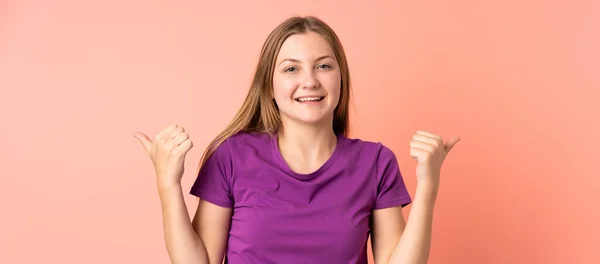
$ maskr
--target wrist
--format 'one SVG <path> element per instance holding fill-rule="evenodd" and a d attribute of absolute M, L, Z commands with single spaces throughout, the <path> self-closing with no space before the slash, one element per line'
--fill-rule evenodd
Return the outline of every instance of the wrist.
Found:
<path fill-rule="evenodd" d="M 439 168 L 425 164 L 423 164 L 416 167 L 416 176 L 418 181 L 421 182 L 434 183 L 439 182 L 441 171 Z"/>
<path fill-rule="evenodd" d="M 416 196 L 420 196 L 424 199 L 434 202 L 436 199 L 438 193 L 439 187 L 439 180 L 432 179 L 428 179 L 426 180 L 422 180 L 417 182 L 416 189 Z"/>
<path fill-rule="evenodd" d="M 436 191 L 439 187 L 440 183 L 440 179 L 439 174 L 437 175 L 429 175 L 426 177 L 422 177 L 418 178 L 417 184 L 417 188 L 436 189 Z"/>
<path fill-rule="evenodd" d="M 178 182 L 158 182 L 157 185 L 159 193 L 163 194 L 164 193 L 170 193 L 174 191 L 181 190 L 182 188 L 181 184 Z"/>

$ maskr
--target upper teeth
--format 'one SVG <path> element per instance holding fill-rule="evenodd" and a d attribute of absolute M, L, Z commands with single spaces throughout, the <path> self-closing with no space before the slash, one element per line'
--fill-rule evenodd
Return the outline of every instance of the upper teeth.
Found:
<path fill-rule="evenodd" d="M 321 99 L 321 97 L 301 97 L 303 98 L 298 98 L 298 101 L 317 101 Z"/>

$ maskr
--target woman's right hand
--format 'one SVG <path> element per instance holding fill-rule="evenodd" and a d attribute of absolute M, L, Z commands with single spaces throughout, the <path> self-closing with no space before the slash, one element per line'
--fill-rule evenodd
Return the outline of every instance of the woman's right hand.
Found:
<path fill-rule="evenodd" d="M 137 132 L 133 134 L 140 142 L 146 150 L 152 161 L 156 172 L 157 182 L 159 188 L 167 188 L 176 185 L 180 185 L 181 180 L 184 170 L 185 157 L 187 153 L 193 146 L 193 144 L 184 128 L 174 124 L 165 128 L 155 135 L 154 142 L 143 133 Z"/>

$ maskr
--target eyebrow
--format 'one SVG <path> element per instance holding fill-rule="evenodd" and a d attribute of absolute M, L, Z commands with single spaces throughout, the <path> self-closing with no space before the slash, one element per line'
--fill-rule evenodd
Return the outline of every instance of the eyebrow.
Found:
<path fill-rule="evenodd" d="M 277 65 L 281 65 L 284 62 L 288 61 L 295 62 L 300 62 L 300 60 L 292 58 L 287 58 L 283 60 Z M 334 60 L 335 60 L 332 56 L 328 55 L 324 55 L 319 57 L 314 61 L 319 61 L 324 59 L 326 58 L 330 58 Z"/>

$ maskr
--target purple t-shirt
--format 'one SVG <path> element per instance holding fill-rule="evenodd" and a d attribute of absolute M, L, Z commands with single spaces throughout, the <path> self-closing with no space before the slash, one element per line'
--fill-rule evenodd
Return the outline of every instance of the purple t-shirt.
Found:
<path fill-rule="evenodd" d="M 337 263 L 367 263 L 367 241 L 371 228 L 370 216 L 373 210 L 396 206 L 405 206 L 411 202 L 394 153 L 382 144 L 353 139 L 338 135 L 338 143 L 332 155 L 319 169 L 309 174 L 298 174 L 291 170 L 279 152 L 277 138 L 266 134 L 248 133 L 239 133 L 221 144 L 202 168 L 189 193 L 216 205 L 233 209 L 226 255 L 229 264 L 250 263 L 262 264 L 275 263 Z"/>

